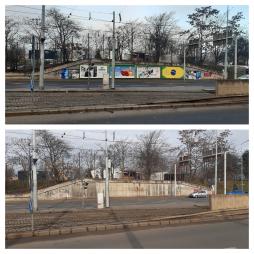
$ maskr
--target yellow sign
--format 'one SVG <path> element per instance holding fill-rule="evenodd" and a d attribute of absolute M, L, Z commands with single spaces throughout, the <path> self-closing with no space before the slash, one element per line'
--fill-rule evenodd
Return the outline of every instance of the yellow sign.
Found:
<path fill-rule="evenodd" d="M 183 77 L 184 75 L 184 71 L 182 67 L 162 67 L 162 74 L 161 74 L 163 78 L 174 79 L 179 79 Z"/>

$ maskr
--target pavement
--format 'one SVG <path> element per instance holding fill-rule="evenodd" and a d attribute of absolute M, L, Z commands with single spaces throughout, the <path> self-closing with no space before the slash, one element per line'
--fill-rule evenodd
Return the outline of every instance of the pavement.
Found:
<path fill-rule="evenodd" d="M 57 236 L 53 236 L 42 238 L 26 239 L 18 239 L 6 241 L 6 248 L 11 249 L 238 249 L 249 249 L 249 229 L 248 220 L 243 219 L 241 220 L 228 221 L 188 225 L 180 225 L 176 227 L 164 227 L 143 229 L 141 230 L 128 229 L 124 231 L 107 233 L 107 234 L 96 232 L 96 234 L 68 236 L 63 235 Z M 231 250 L 227 250 L 228 254 L 232 252 Z"/>

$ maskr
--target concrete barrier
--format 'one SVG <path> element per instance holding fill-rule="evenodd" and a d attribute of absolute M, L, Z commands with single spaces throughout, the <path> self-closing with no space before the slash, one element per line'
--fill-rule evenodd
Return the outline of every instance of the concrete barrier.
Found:
<path fill-rule="evenodd" d="M 249 206 L 249 199 L 248 195 L 226 195 L 221 194 L 217 195 L 211 195 L 209 199 L 209 203 L 211 211 L 216 210 L 233 209 L 237 209 L 248 208 Z"/>
<path fill-rule="evenodd" d="M 166 181 L 130 181 L 132 182 L 115 181 L 111 180 L 109 186 L 110 190 L 109 191 L 110 197 L 140 197 L 163 196 L 174 196 L 174 182 Z M 80 180 L 71 181 L 55 185 L 38 191 L 38 200 L 49 200 L 66 199 L 79 198 L 83 197 L 83 189 L 82 184 Z M 89 183 L 86 196 L 88 198 L 97 198 L 97 193 L 105 193 L 105 182 L 102 180 L 93 181 L 95 180 L 87 180 Z M 190 184 L 182 182 L 178 182 L 176 188 L 176 196 L 187 196 L 195 190 L 193 189 L 205 189 L 204 187 Z M 30 193 L 22 195 L 6 195 L 6 201 L 28 200 L 30 197 Z"/>
<path fill-rule="evenodd" d="M 219 80 L 217 81 L 216 90 L 216 96 L 220 96 L 235 95 L 249 95 L 249 81 L 247 80 Z"/>

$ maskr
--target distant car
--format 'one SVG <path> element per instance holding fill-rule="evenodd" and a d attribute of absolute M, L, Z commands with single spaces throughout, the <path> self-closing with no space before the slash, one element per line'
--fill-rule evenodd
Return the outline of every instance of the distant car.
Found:
<path fill-rule="evenodd" d="M 208 192 L 205 190 L 201 190 L 203 191 L 196 191 L 190 194 L 189 197 L 192 198 L 207 198 L 208 196 Z"/>
<path fill-rule="evenodd" d="M 249 75 L 247 74 L 241 76 L 239 76 L 238 79 L 243 80 L 248 80 L 249 79 Z"/>
<path fill-rule="evenodd" d="M 241 190 L 234 190 L 230 192 L 227 192 L 227 194 L 232 195 L 243 195 L 246 193 Z"/>

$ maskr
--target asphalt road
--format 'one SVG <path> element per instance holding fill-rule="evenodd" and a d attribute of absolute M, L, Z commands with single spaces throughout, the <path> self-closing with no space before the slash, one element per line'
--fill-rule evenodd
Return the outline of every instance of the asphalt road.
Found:
<path fill-rule="evenodd" d="M 49 249 L 128 249 L 150 249 L 154 248 L 159 249 L 221 249 L 225 248 L 234 249 L 234 248 L 247 249 L 249 244 L 248 240 L 249 236 L 248 231 L 249 231 L 248 220 L 240 220 L 228 222 L 223 222 L 207 224 L 201 224 L 172 227 L 167 227 L 152 229 L 140 230 L 136 231 L 128 230 L 121 232 L 106 234 L 85 235 L 67 238 L 59 237 L 53 237 L 42 240 L 36 239 L 25 241 L 21 239 L 21 240 L 6 243 L 6 248 L 31 249 L 38 249 L 42 248 Z"/>
<path fill-rule="evenodd" d="M 61 114 L 37 115 L 6 117 L 6 124 L 17 124 L 21 123 L 32 124 L 249 124 L 249 112 L 248 105 L 243 104 L 241 105 L 233 105 L 219 106 L 183 108 L 173 109 L 160 109 L 136 111 L 137 110 L 127 111 L 103 112 L 94 113 L 96 112 L 86 113 L 88 112 L 80 113 L 74 113 L 70 114 L 66 113 Z"/>
<path fill-rule="evenodd" d="M 204 198 L 194 199 L 186 197 L 154 197 L 150 198 L 110 198 L 110 206 L 116 208 L 143 208 L 147 207 L 152 208 L 164 207 L 173 208 L 189 208 L 197 206 L 203 207 L 208 206 L 208 199 Z M 82 199 L 73 199 L 71 200 L 38 201 L 38 207 L 40 211 L 50 210 L 73 209 L 78 209 L 82 208 Z M 13 201 L 9 202 L 6 202 L 5 206 L 5 210 L 7 213 L 14 212 L 28 212 L 28 201 Z M 84 209 L 98 208 L 97 207 L 96 199 L 86 199 L 84 205 L 85 203 Z"/>
<path fill-rule="evenodd" d="M 182 91 L 180 90 L 187 91 L 185 90 L 191 91 L 195 91 L 205 89 L 215 89 L 216 81 L 214 80 L 185 80 L 187 81 L 179 80 L 155 79 L 116 79 L 115 88 L 147 88 L 147 89 L 151 88 L 171 90 Z M 45 80 L 45 89 L 49 90 L 56 89 L 95 89 L 102 88 L 102 79 L 91 79 L 89 85 L 87 79 L 82 79 L 80 80 Z M 29 80 L 6 80 L 5 88 L 6 90 L 25 89 L 29 90 Z M 35 84 L 35 90 L 38 86 L 38 80 Z"/>

